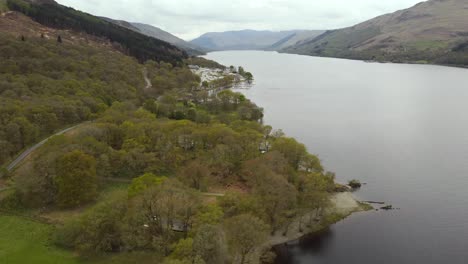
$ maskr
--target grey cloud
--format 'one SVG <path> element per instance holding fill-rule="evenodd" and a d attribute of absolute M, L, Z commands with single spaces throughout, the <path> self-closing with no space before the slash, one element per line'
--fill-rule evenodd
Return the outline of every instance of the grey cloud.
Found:
<path fill-rule="evenodd" d="M 58 0 L 59 3 L 96 15 L 150 24 L 159 27 L 185 39 L 191 39 L 207 32 L 248 29 L 269 30 L 308 29 L 332 29 L 350 26 L 382 14 L 409 7 L 421 1 L 419 0 L 387 0 L 383 1 L 373 0 L 245 0 L 139 0 Z"/>

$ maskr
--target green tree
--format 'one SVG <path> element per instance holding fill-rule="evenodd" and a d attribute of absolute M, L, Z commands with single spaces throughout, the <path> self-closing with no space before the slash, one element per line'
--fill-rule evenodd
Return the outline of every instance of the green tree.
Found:
<path fill-rule="evenodd" d="M 244 75 L 244 76 L 248 82 L 254 81 L 253 80 L 253 74 L 249 72 L 246 72 Z"/>
<path fill-rule="evenodd" d="M 220 264 L 224 263 L 227 255 L 227 249 L 225 240 L 224 235 L 221 228 L 217 226 L 209 225 L 204 225 L 199 228 L 193 240 L 193 248 L 196 256 L 200 256 L 201 260 L 202 258 L 206 264 Z"/>
<path fill-rule="evenodd" d="M 123 236 L 124 219 L 127 209 L 127 199 L 125 191 L 114 194 L 102 202 L 96 205 L 87 211 L 78 219 L 74 219 L 65 223 L 65 225 L 57 230 L 56 237 L 56 242 L 60 245 L 73 248 L 85 253 L 119 252 L 123 250 L 124 243 Z"/>
<path fill-rule="evenodd" d="M 298 210 L 300 217 L 300 224 L 299 229 L 302 229 L 303 220 L 304 216 L 308 216 L 308 226 L 312 225 L 312 220 L 317 217 L 322 213 L 324 209 L 328 207 L 330 203 L 329 199 L 330 195 L 329 192 L 333 190 L 334 184 L 333 178 L 329 176 L 318 173 L 305 173 L 300 177 L 298 189 L 299 190 L 298 199 Z"/>
<path fill-rule="evenodd" d="M 302 161 L 307 154 L 306 148 L 303 144 L 299 143 L 294 139 L 292 138 L 281 137 L 274 140 L 273 145 L 271 151 L 277 151 L 283 154 L 284 156 L 289 162 L 292 167 L 297 170 L 299 169 Z"/>
<path fill-rule="evenodd" d="M 266 172 L 261 177 L 259 182 L 254 189 L 256 198 L 258 199 L 264 214 L 267 222 L 271 227 L 271 233 L 273 234 L 288 220 L 290 211 L 294 209 L 296 205 L 297 193 L 296 189 L 289 183 L 287 181 L 284 177 L 274 173 Z"/>
<path fill-rule="evenodd" d="M 97 197 L 96 161 L 93 156 L 88 155 L 81 151 L 77 150 L 66 154 L 57 160 L 57 164 L 56 168 L 57 174 L 55 181 L 58 190 L 56 203 L 62 208 L 72 208 L 77 207 L 92 201 Z"/>
<path fill-rule="evenodd" d="M 263 221 L 256 217 L 246 214 L 242 215 L 236 216 L 225 221 L 225 227 L 229 248 L 236 257 L 236 263 L 245 264 L 247 260 L 248 255 L 254 251 L 254 249 L 263 244 L 268 237 L 268 231 L 269 227 Z"/>
<path fill-rule="evenodd" d="M 241 66 L 239 66 L 238 69 L 238 73 L 243 76 L 244 76 L 245 72 L 244 68 Z"/>
<path fill-rule="evenodd" d="M 161 184 L 149 188 L 134 200 L 130 209 L 128 217 L 128 230 L 126 230 L 126 239 L 129 249 L 152 249 L 166 257 L 170 252 L 170 245 L 176 241 L 176 234 L 174 230 L 181 231 L 186 235 L 191 225 L 195 212 L 196 214 L 199 204 L 198 197 L 187 188 L 177 181 L 168 179 Z"/>
<path fill-rule="evenodd" d="M 147 189 L 156 186 L 163 184 L 165 182 L 164 181 L 168 178 L 164 177 L 157 176 L 151 173 L 147 173 L 145 174 L 132 180 L 132 183 L 128 189 L 129 197 L 134 197 L 142 193 Z"/>
<path fill-rule="evenodd" d="M 187 260 L 190 264 L 195 257 L 195 253 L 193 247 L 193 238 L 188 238 L 186 239 L 180 239 L 174 247 L 173 251 L 170 256 L 173 259 L 183 260 Z"/>
<path fill-rule="evenodd" d="M 218 204 L 210 204 L 203 206 L 199 209 L 194 218 L 192 228 L 196 230 L 201 226 L 206 225 L 218 225 L 221 221 L 222 220 L 224 215 L 223 210 Z"/>
<path fill-rule="evenodd" d="M 198 160 L 191 162 L 186 166 L 182 168 L 178 175 L 180 180 L 188 185 L 194 189 L 201 190 L 205 187 L 206 181 L 210 175 L 210 171 L 208 167 L 203 164 L 201 160 Z"/>

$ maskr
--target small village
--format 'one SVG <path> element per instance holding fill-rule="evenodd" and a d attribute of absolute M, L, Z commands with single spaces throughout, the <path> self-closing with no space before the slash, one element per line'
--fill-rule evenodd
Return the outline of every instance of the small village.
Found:
<path fill-rule="evenodd" d="M 226 69 L 212 68 L 201 67 L 197 65 L 189 65 L 190 70 L 196 75 L 200 76 L 201 80 L 199 90 L 208 90 L 211 92 L 218 92 L 227 89 L 250 89 L 253 85 L 253 77 L 247 78 L 252 75 L 249 73 L 242 75 L 241 72 L 244 72 L 241 66 L 239 70 L 232 66 Z"/>

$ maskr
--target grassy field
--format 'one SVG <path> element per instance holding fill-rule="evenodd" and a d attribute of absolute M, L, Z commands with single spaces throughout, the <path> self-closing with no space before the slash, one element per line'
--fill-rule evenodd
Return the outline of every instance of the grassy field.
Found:
<path fill-rule="evenodd" d="M 93 264 L 129 264 L 152 263 L 158 263 L 161 259 L 152 254 L 144 252 L 136 253 L 126 253 L 110 255 L 106 255 L 89 259 L 82 259 L 72 253 L 73 252 L 60 249 L 51 244 L 50 237 L 53 230 L 52 226 L 40 223 L 14 216 L 8 216 L 0 215 L 0 263 L 3 264 Z"/>
<path fill-rule="evenodd" d="M 48 264 L 78 264 L 78 261 L 72 253 L 54 247 L 50 242 L 50 236 L 53 228 L 48 225 L 39 223 L 13 216 L 4 216 L 0 215 L 0 262 L 7 264 L 39 263 Z"/>
<path fill-rule="evenodd" d="M 24 263 L 33 264 L 106 264 L 110 263 L 117 264 L 121 264 L 158 263 L 159 258 L 150 253 L 127 253 L 96 256 L 91 259 L 87 258 L 81 258 L 72 252 L 61 249 L 53 245 L 51 238 L 54 228 L 53 226 L 37 222 L 24 218 L 16 216 L 2 215 L 0 212 L 0 264 L 22 264 Z M 83 208 L 79 210 L 51 212 L 41 216 L 57 222 L 61 222 L 67 219 L 79 216 L 87 208 Z M 100 199 L 104 200 L 116 192 L 121 192 L 127 190 L 129 184 L 121 183 L 111 183 L 101 192 Z"/>
<path fill-rule="evenodd" d="M 432 49 L 430 50 L 439 49 L 447 49 L 449 45 L 449 42 L 447 41 L 438 41 L 424 40 L 420 40 L 422 41 L 417 41 L 406 43 L 407 46 L 421 50 Z"/>

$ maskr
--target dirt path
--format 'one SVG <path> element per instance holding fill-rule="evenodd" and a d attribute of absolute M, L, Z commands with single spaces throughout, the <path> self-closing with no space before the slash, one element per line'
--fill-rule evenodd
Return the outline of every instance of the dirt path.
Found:
<path fill-rule="evenodd" d="M 151 81 L 148 76 L 148 71 L 145 67 L 142 72 L 143 73 L 143 77 L 145 81 L 146 84 L 145 89 L 151 89 L 153 87 Z"/>

